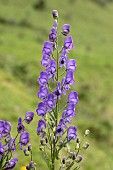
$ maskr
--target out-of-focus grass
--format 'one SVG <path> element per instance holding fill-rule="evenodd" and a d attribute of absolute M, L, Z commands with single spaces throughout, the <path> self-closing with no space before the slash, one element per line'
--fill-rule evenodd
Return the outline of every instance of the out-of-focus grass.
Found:
<path fill-rule="evenodd" d="M 72 90 L 78 90 L 79 96 L 79 103 L 76 109 L 77 116 L 73 122 L 78 128 L 78 135 L 82 136 L 85 130 L 89 128 L 91 131 L 90 139 L 91 147 L 84 156 L 84 160 L 82 164 L 81 170 L 93 170 L 97 169 L 102 170 L 106 170 L 113 169 L 112 157 L 113 157 L 112 149 L 113 142 L 112 138 L 113 132 L 113 125 L 112 121 L 113 117 L 113 105 L 112 107 L 113 99 L 112 95 L 113 89 L 113 82 L 112 78 L 113 68 L 113 57 L 112 59 L 113 50 L 112 46 L 113 42 L 113 32 L 112 34 L 113 26 L 113 5 L 111 4 L 103 8 L 87 0 L 84 2 L 83 0 L 75 1 L 68 0 L 66 1 L 58 1 L 46 0 L 46 8 L 43 10 L 34 10 L 33 5 L 37 2 L 34 0 L 25 0 L 21 1 L 9 0 L 0 0 L 0 83 L 0 119 L 8 120 L 12 122 L 12 126 L 13 136 L 16 132 L 17 120 L 19 116 L 23 116 L 29 110 L 35 111 L 38 102 L 37 95 L 37 88 L 38 90 L 37 80 L 39 73 L 43 68 L 40 66 L 41 54 L 41 49 L 44 41 L 46 40 L 53 23 L 51 15 L 52 9 L 58 9 L 60 17 L 60 27 L 65 23 L 69 23 L 71 26 L 71 35 L 73 36 L 75 47 L 68 57 L 77 59 L 77 70 L 75 74 L 75 85 Z M 39 149 L 39 140 L 35 133 L 38 119 L 39 119 L 36 114 L 35 117 L 34 122 L 26 127 L 31 133 L 31 141 L 33 144 L 34 159 L 41 168 L 46 170 L 46 166 L 43 162 Z M 29 158 L 20 159 L 16 169 L 18 170 L 28 162 Z M 23 152 L 18 152 L 19 158 L 24 157 Z M 62 101 L 67 101 L 64 97 Z"/>

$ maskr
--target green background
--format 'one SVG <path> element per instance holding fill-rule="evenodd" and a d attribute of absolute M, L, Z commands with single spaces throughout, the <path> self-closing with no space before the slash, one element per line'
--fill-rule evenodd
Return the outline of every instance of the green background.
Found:
<path fill-rule="evenodd" d="M 69 23 L 71 26 L 71 34 L 73 36 L 74 44 L 74 49 L 70 52 L 69 57 L 77 60 L 77 70 L 75 74 L 75 85 L 71 88 L 79 92 L 79 102 L 76 108 L 77 115 L 73 122 L 78 128 L 78 135 L 83 136 L 85 130 L 90 129 L 91 133 L 89 138 L 90 146 L 86 152 L 82 152 L 83 158 L 81 165 L 81 170 L 113 170 L 113 88 L 113 5 L 112 0 L 44 0 L 42 6 L 39 0 L 0 0 L 0 118 L 12 122 L 12 135 L 16 136 L 17 122 L 19 116 L 25 117 L 23 116 L 27 111 L 31 110 L 35 112 L 38 102 L 37 94 L 39 86 L 37 82 L 40 72 L 44 69 L 40 65 L 40 61 L 42 56 L 41 51 L 44 41 L 47 41 L 48 35 L 53 24 L 53 21 L 51 13 L 53 9 L 57 9 L 59 13 L 59 31 L 64 23 Z M 33 145 L 34 160 L 40 168 L 40 170 L 47 169 L 46 165 L 43 160 L 39 148 L 39 138 L 36 134 L 36 130 L 38 119 L 36 112 L 34 120 L 30 125 L 27 125 L 25 129 L 31 132 L 31 142 Z M 29 158 L 24 157 L 23 153 L 19 151 L 19 152 L 13 155 L 21 157 L 15 170 L 18 170 L 29 162 Z"/>

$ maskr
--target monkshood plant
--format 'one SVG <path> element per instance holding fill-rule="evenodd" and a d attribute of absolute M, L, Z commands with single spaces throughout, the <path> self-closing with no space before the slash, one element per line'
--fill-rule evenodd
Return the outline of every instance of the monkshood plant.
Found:
<path fill-rule="evenodd" d="M 73 48 L 73 40 L 71 36 L 69 36 L 70 30 L 70 24 L 63 24 L 62 31 L 58 31 L 59 22 L 58 11 L 53 9 L 52 13 L 54 21 L 53 26 L 48 37 L 49 41 L 44 42 L 42 53 L 43 56 L 41 61 L 41 65 L 44 66 L 44 71 L 41 72 L 39 77 L 38 82 L 40 86 L 38 93 L 38 97 L 42 100 L 38 105 L 36 112 L 41 118 L 38 122 L 37 130 L 36 131 L 39 136 L 40 140 L 40 150 L 43 154 L 45 161 L 49 170 L 78 170 L 80 167 L 79 163 L 82 161 L 82 157 L 80 153 L 82 149 L 86 149 L 90 146 L 88 142 L 84 142 L 85 138 L 89 135 L 90 131 L 86 130 L 82 139 L 77 136 L 77 127 L 74 125 L 72 125 L 72 120 L 76 115 L 75 109 L 78 102 L 78 93 L 75 91 L 70 91 L 70 86 L 74 84 L 74 73 L 76 70 L 76 60 L 68 58 L 68 55 Z M 28 170 L 36 170 L 36 163 L 34 163 L 32 155 L 32 146 L 33 145 L 29 144 L 30 138 L 30 134 L 25 129 L 25 123 L 29 124 L 33 120 L 34 114 L 31 110 L 25 114 L 24 120 L 20 117 L 18 120 L 17 131 L 17 135 L 13 138 L 11 134 L 11 123 L 7 121 L 0 120 L 0 170 L 10 170 L 15 168 L 18 158 L 13 158 L 13 152 L 15 152 L 18 144 L 20 148 L 24 153 L 24 155 L 30 157 L 30 161 L 26 168 Z M 64 36 L 64 43 L 62 47 L 59 46 L 59 38 Z M 65 97 L 68 90 L 69 92 L 66 103 L 64 103 L 63 94 Z M 62 107 L 61 102 L 64 106 Z"/>

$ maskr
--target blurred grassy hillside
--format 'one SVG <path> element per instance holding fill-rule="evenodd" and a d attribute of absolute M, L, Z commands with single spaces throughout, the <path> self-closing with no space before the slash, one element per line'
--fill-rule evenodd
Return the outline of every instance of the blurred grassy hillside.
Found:
<path fill-rule="evenodd" d="M 113 170 L 113 138 L 112 140 L 113 132 L 113 79 L 112 81 L 113 73 L 113 3 L 111 2 L 102 5 L 93 0 L 47 0 L 41 2 L 41 0 L 0 0 L 0 119 L 4 119 L 12 122 L 13 135 L 15 134 L 18 117 L 23 115 L 29 110 L 35 111 L 38 103 L 37 94 L 38 88 L 37 79 L 41 70 L 44 69 L 40 66 L 41 54 L 41 49 L 44 41 L 46 41 L 50 30 L 53 24 L 51 12 L 54 8 L 59 11 L 60 21 L 60 29 L 64 23 L 69 23 L 71 26 L 71 35 L 73 36 L 75 47 L 73 51 L 71 52 L 69 57 L 77 59 L 77 69 L 75 76 L 76 83 L 73 89 L 78 91 L 79 95 L 79 103 L 76 110 L 77 114 L 74 124 L 78 127 L 78 133 L 81 137 L 86 129 L 90 129 L 91 133 L 89 141 L 91 145 L 86 154 L 84 154 L 84 159 L 82 163 L 81 170 Z M 37 163 L 41 170 L 46 169 L 46 166 L 43 161 L 39 149 L 38 144 L 39 138 L 35 135 L 38 117 L 36 114 L 35 119 L 31 126 L 27 126 L 27 130 L 31 132 L 31 141 L 33 144 L 34 159 Z M 19 151 L 18 155 L 24 159 L 20 159 L 17 168 L 14 170 L 18 170 L 28 162 L 28 158 L 23 158 L 23 153 Z"/>

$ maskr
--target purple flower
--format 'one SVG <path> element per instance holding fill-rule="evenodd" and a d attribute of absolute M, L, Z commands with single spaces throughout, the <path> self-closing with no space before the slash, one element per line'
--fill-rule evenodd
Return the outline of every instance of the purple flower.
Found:
<path fill-rule="evenodd" d="M 10 160 L 6 165 L 5 170 L 12 170 L 15 166 L 18 161 L 18 158 L 14 158 Z"/>
<path fill-rule="evenodd" d="M 54 93 L 59 99 L 62 93 L 61 89 L 61 85 L 60 82 L 58 82 L 57 87 Z"/>
<path fill-rule="evenodd" d="M 39 133 L 42 137 L 43 135 L 43 129 L 47 128 L 46 127 L 46 122 L 44 120 L 40 119 L 38 122 L 37 133 Z"/>
<path fill-rule="evenodd" d="M 46 86 L 48 82 L 48 74 L 46 72 L 42 72 L 41 71 L 40 76 L 38 80 L 39 84 L 43 86 Z"/>
<path fill-rule="evenodd" d="M 1 160 L 4 154 L 4 150 L 1 142 L 0 143 L 0 160 Z"/>
<path fill-rule="evenodd" d="M 18 120 L 18 125 L 17 129 L 18 133 L 19 133 L 23 132 L 25 128 L 22 122 L 22 118 L 20 117 Z"/>
<path fill-rule="evenodd" d="M 68 140 L 75 140 L 77 135 L 76 134 L 77 130 L 76 126 L 70 126 L 67 131 L 67 136 Z"/>
<path fill-rule="evenodd" d="M 22 147 L 27 145 L 28 144 L 30 139 L 29 138 L 29 133 L 25 131 L 21 133 L 20 138 L 20 149 L 22 149 Z"/>
<path fill-rule="evenodd" d="M 49 111 L 50 111 L 55 107 L 56 103 L 56 98 L 54 94 L 52 93 L 51 92 L 48 96 L 47 102 L 48 110 Z"/>
<path fill-rule="evenodd" d="M 48 79 L 54 78 L 55 72 L 56 74 L 56 62 L 53 60 L 50 61 L 50 65 L 46 70 L 46 71 L 48 75 Z"/>
<path fill-rule="evenodd" d="M 67 107 L 66 113 L 66 117 L 74 117 L 76 115 L 75 108 L 75 104 L 73 103 L 69 103 Z"/>
<path fill-rule="evenodd" d="M 51 56 L 53 48 L 53 43 L 51 42 L 46 41 L 45 43 L 44 41 L 44 45 L 42 50 L 42 54 L 45 55 Z"/>
<path fill-rule="evenodd" d="M 38 97 L 43 100 L 46 100 L 48 95 L 48 89 L 46 87 L 42 86 L 41 85 L 38 93 Z"/>
<path fill-rule="evenodd" d="M 70 25 L 68 24 L 64 24 L 62 28 L 62 33 L 65 37 L 66 36 L 69 34 L 70 30 Z"/>
<path fill-rule="evenodd" d="M 36 111 L 38 115 L 39 116 L 40 116 L 44 117 L 47 111 L 47 107 L 45 102 L 40 102 L 38 105 L 38 107 Z"/>
<path fill-rule="evenodd" d="M 68 59 L 70 60 L 67 60 L 66 65 L 66 69 L 74 72 L 76 69 L 76 60 L 72 59 Z"/>
<path fill-rule="evenodd" d="M 41 62 L 41 65 L 45 67 L 48 67 L 50 64 L 51 57 L 47 55 L 43 55 Z"/>
<path fill-rule="evenodd" d="M 58 21 L 56 20 L 55 19 L 53 25 L 56 29 L 58 25 Z"/>
<path fill-rule="evenodd" d="M 2 120 L 0 120 L 0 138 L 1 140 L 3 136 L 2 135 L 4 131 L 5 126 L 4 128 L 5 125 L 5 122 Z"/>
<path fill-rule="evenodd" d="M 71 91 L 68 97 L 68 102 L 71 103 L 75 104 L 75 106 L 78 102 L 78 93 L 76 91 L 72 91 L 72 93 Z"/>
<path fill-rule="evenodd" d="M 59 124 L 56 129 L 56 136 L 60 136 L 58 135 L 62 136 L 64 132 L 64 130 L 61 124 Z"/>
<path fill-rule="evenodd" d="M 53 10 L 52 13 L 54 19 L 57 19 L 58 17 L 58 11 L 57 10 Z"/>
<path fill-rule="evenodd" d="M 64 47 L 68 52 L 68 50 L 72 50 L 73 46 L 73 41 L 71 36 L 70 36 L 66 37 L 66 39 L 64 41 Z"/>
<path fill-rule="evenodd" d="M 15 151 L 16 149 L 16 147 L 15 138 L 10 137 L 10 140 L 8 144 L 8 148 L 7 149 L 11 148 L 10 149 L 10 150 Z"/>
<path fill-rule="evenodd" d="M 66 76 L 65 80 L 65 84 L 68 84 L 73 85 L 74 83 L 74 72 L 69 70 L 69 72 L 68 70 Z"/>
<path fill-rule="evenodd" d="M 26 123 L 28 124 L 33 120 L 34 114 L 34 113 L 30 111 L 26 113 L 25 118 Z"/>
<path fill-rule="evenodd" d="M 49 37 L 48 37 L 51 42 L 55 42 L 56 41 L 57 31 L 55 27 L 54 26 L 51 30 L 51 33 L 49 35 Z"/>
<path fill-rule="evenodd" d="M 4 123 L 4 129 L 3 133 L 6 135 L 10 133 L 11 129 L 11 123 L 7 121 L 5 122 Z"/>

